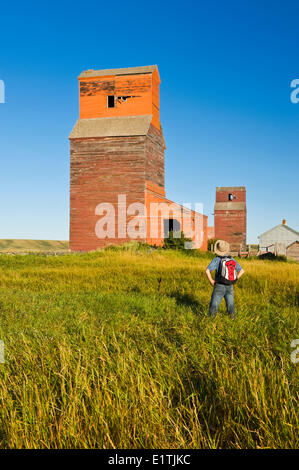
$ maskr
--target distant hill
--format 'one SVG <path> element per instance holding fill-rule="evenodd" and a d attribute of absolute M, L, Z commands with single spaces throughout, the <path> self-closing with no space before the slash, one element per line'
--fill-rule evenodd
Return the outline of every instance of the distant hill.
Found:
<path fill-rule="evenodd" d="M 69 247 L 69 241 L 44 240 L 37 240 L 15 239 L 0 239 L 0 252 L 50 252 L 67 251 Z"/>

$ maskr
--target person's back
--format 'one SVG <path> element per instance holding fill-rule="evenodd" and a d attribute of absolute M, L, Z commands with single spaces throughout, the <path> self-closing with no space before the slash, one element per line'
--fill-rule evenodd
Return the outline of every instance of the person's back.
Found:
<path fill-rule="evenodd" d="M 224 297 L 226 302 L 226 306 L 231 318 L 235 318 L 234 297 L 234 289 L 233 285 L 242 275 L 244 271 L 238 262 L 229 255 L 230 247 L 228 243 L 222 240 L 218 240 L 215 244 L 215 252 L 217 256 L 210 263 L 206 270 L 206 274 L 212 286 L 214 287 L 209 308 L 209 316 L 215 317 L 221 301 Z M 211 272 L 216 271 L 215 280 L 212 279 Z"/>

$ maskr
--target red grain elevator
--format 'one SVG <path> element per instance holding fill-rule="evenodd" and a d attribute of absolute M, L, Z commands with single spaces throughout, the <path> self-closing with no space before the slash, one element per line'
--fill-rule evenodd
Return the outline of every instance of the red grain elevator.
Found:
<path fill-rule="evenodd" d="M 215 238 L 227 241 L 231 246 L 231 251 L 246 251 L 247 214 L 246 203 L 246 186 L 239 186 L 237 187 L 216 187 L 216 200 L 214 208 L 214 216 Z"/>
<path fill-rule="evenodd" d="M 79 78 L 79 97 L 80 115 L 70 135 L 70 247 L 71 251 L 91 251 L 112 244 L 121 244 L 132 239 L 127 229 L 132 221 L 132 213 L 119 216 L 120 200 L 127 206 L 139 204 L 145 208 L 144 214 L 139 217 L 140 223 L 145 222 L 145 232 L 141 240 L 154 245 L 162 245 L 164 237 L 162 225 L 166 218 L 159 213 L 156 217 L 149 216 L 148 210 L 153 203 L 162 204 L 167 208 L 174 205 L 179 211 L 181 206 L 165 198 L 164 177 L 164 156 L 165 144 L 159 116 L 159 93 L 160 79 L 157 65 L 103 70 L 89 70 L 82 72 Z M 94 231 L 100 218 L 96 208 L 103 203 L 114 207 L 115 233 L 107 238 L 99 238 Z M 202 236 L 195 247 L 207 250 L 207 216 L 190 210 L 190 223 L 194 226 L 200 218 Z M 154 235 L 150 229 L 159 226 Z"/>

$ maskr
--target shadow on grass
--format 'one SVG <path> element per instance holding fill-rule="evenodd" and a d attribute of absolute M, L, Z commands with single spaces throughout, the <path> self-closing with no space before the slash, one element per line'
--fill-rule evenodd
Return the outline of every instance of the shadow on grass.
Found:
<path fill-rule="evenodd" d="M 204 314 L 206 310 L 206 308 L 191 294 L 183 294 L 177 291 L 174 291 L 169 294 L 169 297 L 174 298 L 175 298 L 177 305 L 185 306 L 190 307 L 194 314 Z"/>

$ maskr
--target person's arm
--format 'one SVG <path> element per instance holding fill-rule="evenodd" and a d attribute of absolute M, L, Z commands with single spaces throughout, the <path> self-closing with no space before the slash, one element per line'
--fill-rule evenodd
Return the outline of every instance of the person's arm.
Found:
<path fill-rule="evenodd" d="M 218 263 L 219 259 L 217 257 L 213 259 L 207 267 L 205 272 L 208 279 L 211 285 L 214 286 L 215 282 L 212 277 L 211 275 L 211 271 L 212 272 L 218 268 Z"/>
<path fill-rule="evenodd" d="M 211 285 L 214 286 L 215 282 L 212 277 L 211 274 L 210 270 L 207 268 L 205 272 L 208 279 Z"/>
<path fill-rule="evenodd" d="M 245 272 L 243 268 L 241 268 L 241 269 L 237 274 L 237 279 L 241 279 L 240 278 L 244 273 Z"/>
<path fill-rule="evenodd" d="M 241 278 L 240 277 L 244 274 L 244 270 L 240 264 L 235 260 L 236 262 L 237 279 L 237 280 Z"/>

